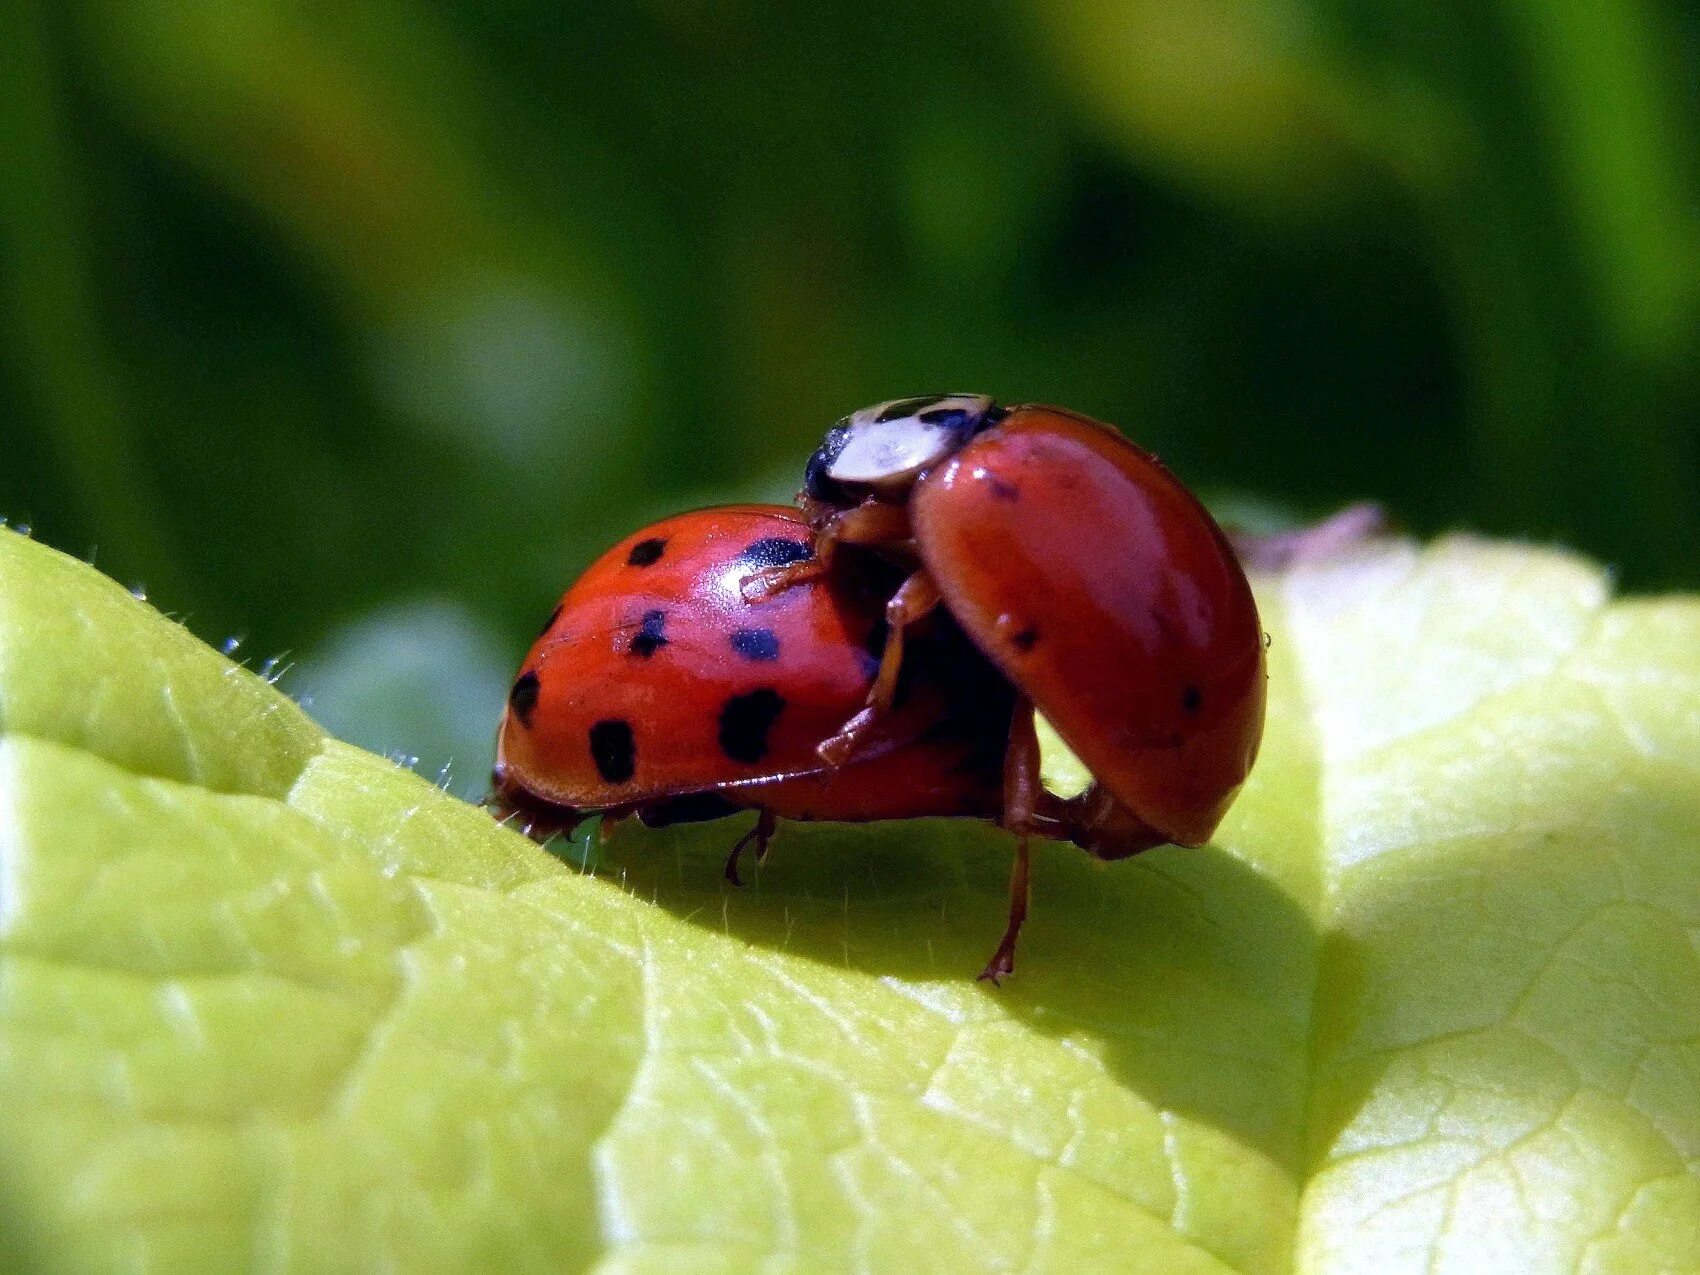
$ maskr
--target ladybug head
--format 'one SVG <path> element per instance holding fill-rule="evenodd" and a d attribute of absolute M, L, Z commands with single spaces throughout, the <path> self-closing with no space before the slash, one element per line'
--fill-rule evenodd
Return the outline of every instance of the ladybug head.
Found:
<path fill-rule="evenodd" d="M 804 490 L 815 501 L 847 508 L 870 494 L 900 497 L 925 470 L 949 457 L 977 433 L 995 423 L 1004 413 L 988 395 L 950 394 L 893 400 L 857 411 L 835 423 L 807 464 Z"/>

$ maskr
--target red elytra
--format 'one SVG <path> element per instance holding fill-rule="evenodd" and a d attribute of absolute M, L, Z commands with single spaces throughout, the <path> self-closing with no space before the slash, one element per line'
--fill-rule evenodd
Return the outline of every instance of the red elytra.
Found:
<path fill-rule="evenodd" d="M 1197 846 L 1211 837 L 1252 767 L 1262 735 L 1266 682 L 1263 633 L 1245 574 L 1217 523 L 1166 468 L 1108 426 L 1064 409 L 1039 406 L 1000 407 L 983 395 L 944 395 L 879 404 L 839 421 L 810 460 L 799 500 L 818 536 L 811 560 L 765 571 L 746 591 L 773 597 L 829 567 L 840 544 L 876 547 L 913 570 L 886 610 L 892 633 L 868 704 L 820 749 L 830 759 L 852 758 L 878 736 L 904 659 L 904 630 L 941 605 L 1019 691 L 1006 770 L 1003 825 L 1020 835 L 1009 927 L 986 976 L 1008 974 L 1026 905 L 1027 834 L 1071 836 L 1100 857 L 1117 858 L 1166 842 Z M 1094 792 L 1062 812 L 1037 781 L 1038 751 L 1029 741 L 1035 704 L 1094 775 Z"/>
<path fill-rule="evenodd" d="M 592 564 L 566 594 L 521 666 L 499 733 L 495 802 L 557 827 L 595 810 L 659 825 L 755 808 L 764 812 L 756 836 L 764 843 L 774 817 L 853 821 L 935 815 L 995 815 L 1000 807 L 1001 735 L 1006 732 L 1014 694 L 958 633 L 945 625 L 926 639 L 900 708 L 885 717 L 853 764 L 834 766 L 819 756 L 817 746 L 862 704 L 874 681 L 887 601 L 898 577 L 870 555 L 840 559 L 795 588 L 751 601 L 741 586 L 758 572 L 807 560 L 813 535 L 802 514 L 790 507 L 748 505 L 688 512 L 632 534 Z"/>
<path fill-rule="evenodd" d="M 1017 408 L 916 485 L 909 506 L 921 560 L 952 615 L 1046 717 L 1097 780 L 1167 842 L 1201 845 L 1213 834 L 1254 763 L 1262 733 L 1266 683 L 1263 634 L 1246 576 L 1214 520 L 1167 469 L 1102 425 L 1055 408 Z"/>

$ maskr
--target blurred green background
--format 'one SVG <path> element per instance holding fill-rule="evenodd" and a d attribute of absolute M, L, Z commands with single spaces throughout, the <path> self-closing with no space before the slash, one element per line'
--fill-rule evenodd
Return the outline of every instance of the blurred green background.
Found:
<path fill-rule="evenodd" d="M 504 682 L 551 601 L 597 549 L 649 518 L 693 503 L 787 496 L 824 425 L 867 401 L 957 387 L 1069 405 L 1119 424 L 1207 494 L 1300 516 L 1368 496 L 1420 533 L 1462 527 L 1577 545 L 1616 565 L 1631 588 L 1700 581 L 1700 12 L 1659 0 L 873 0 L 837 5 L 708 0 L 285 3 L 281 0 L 0 1 L 0 513 L 147 592 L 209 641 L 245 634 L 244 655 L 299 664 L 282 683 L 358 743 L 457 765 L 462 790 L 477 790 Z"/>

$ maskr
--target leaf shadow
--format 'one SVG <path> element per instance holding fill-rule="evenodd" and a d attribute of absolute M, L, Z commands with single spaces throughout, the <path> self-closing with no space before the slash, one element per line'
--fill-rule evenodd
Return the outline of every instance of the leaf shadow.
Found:
<path fill-rule="evenodd" d="M 1223 849 L 1166 847 L 1116 865 L 1096 862 L 1070 845 L 1036 842 L 1033 903 L 1014 976 L 999 987 L 974 981 L 1004 927 L 1012 839 L 969 821 L 918 821 L 866 826 L 784 824 L 768 860 L 737 889 L 720 878 L 724 855 L 745 826 L 741 819 L 687 829 L 623 831 L 597 854 L 597 871 L 684 920 L 764 949 L 861 975 L 957 987 L 1043 1036 L 1095 1054 L 1111 1077 L 1156 1108 L 1208 1123 L 1297 1173 L 1302 1152 L 1313 987 L 1319 939 L 1310 919 L 1268 876 Z"/>

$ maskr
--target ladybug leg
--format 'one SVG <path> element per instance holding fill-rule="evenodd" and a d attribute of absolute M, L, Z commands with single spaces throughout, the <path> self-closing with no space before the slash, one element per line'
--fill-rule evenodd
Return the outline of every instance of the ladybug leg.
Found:
<path fill-rule="evenodd" d="M 524 835 L 541 844 L 556 836 L 571 833 L 584 818 L 584 812 L 574 808 L 556 805 L 536 798 L 509 781 L 502 768 L 498 767 L 493 776 L 493 788 L 480 803 L 499 823 L 514 827 Z"/>
<path fill-rule="evenodd" d="M 1030 836 L 1036 824 L 1036 809 L 1041 793 L 1039 773 L 1040 754 L 1031 703 L 1022 697 L 1017 702 L 1004 764 L 1004 811 L 1001 824 L 1019 837 L 1010 883 L 1010 901 L 1007 925 L 999 945 L 979 977 L 997 985 L 1001 979 L 1013 973 L 1015 948 L 1027 914 L 1030 892 Z"/>
<path fill-rule="evenodd" d="M 821 578 L 830 571 L 837 538 L 827 533 L 820 533 L 817 537 L 810 557 L 782 566 L 764 568 L 743 579 L 739 586 L 740 593 L 746 602 L 761 603 L 790 588 Z"/>
<path fill-rule="evenodd" d="M 741 582 L 740 591 L 746 602 L 761 602 L 793 586 L 819 578 L 828 572 L 837 545 L 842 543 L 871 546 L 884 545 L 911 540 L 912 532 L 907 510 L 904 506 L 884 504 L 871 499 L 856 507 L 827 515 L 817 525 L 812 557 L 780 567 L 770 567 L 754 573 Z"/>
<path fill-rule="evenodd" d="M 1151 827 L 1113 797 L 1100 785 L 1095 785 L 1080 796 L 1058 804 L 1056 819 L 1062 830 L 1061 834 L 1100 860 L 1118 860 L 1166 843 L 1169 839 Z"/>
<path fill-rule="evenodd" d="M 772 810 L 764 807 L 759 810 L 755 836 L 756 861 L 758 865 L 764 863 L 768 855 L 771 841 L 775 833 L 777 818 Z"/>
<path fill-rule="evenodd" d="M 878 723 L 879 711 L 871 706 L 861 710 L 845 723 L 838 732 L 824 740 L 816 749 L 817 754 L 831 766 L 840 766 L 856 753 L 864 739 Z"/>
<path fill-rule="evenodd" d="M 834 734 L 818 746 L 817 753 L 830 764 L 839 766 L 855 754 L 863 739 L 893 707 L 903 655 L 903 639 L 906 628 L 922 619 L 939 606 L 941 599 L 935 583 L 925 571 L 917 571 L 907 578 L 888 602 L 885 611 L 887 634 L 875 680 L 867 695 L 866 706 Z"/>
<path fill-rule="evenodd" d="M 1030 839 L 1024 835 L 1019 839 L 1010 884 L 1010 905 L 1006 929 L 994 954 L 977 978 L 997 986 L 1003 978 L 1013 974 L 1016 945 L 1027 914 L 1030 891 Z"/>
<path fill-rule="evenodd" d="M 759 808 L 756 824 L 735 843 L 726 862 L 725 879 L 735 886 L 741 886 L 742 882 L 738 872 L 738 862 L 744 849 L 754 842 L 757 864 L 764 862 L 776 827 L 776 817 L 770 809 Z"/>
<path fill-rule="evenodd" d="M 883 503 L 871 497 L 860 505 L 831 515 L 817 531 L 819 536 L 829 536 L 838 542 L 869 546 L 876 546 L 911 540 L 913 535 L 909 514 L 906 505 Z"/>
<path fill-rule="evenodd" d="M 885 612 L 887 635 L 878 672 L 867 698 L 868 706 L 882 714 L 890 709 L 895 697 L 902 658 L 904 633 L 907 628 L 929 614 L 941 604 L 940 594 L 933 579 L 925 571 L 916 571 L 907 578 L 886 605 Z"/>

